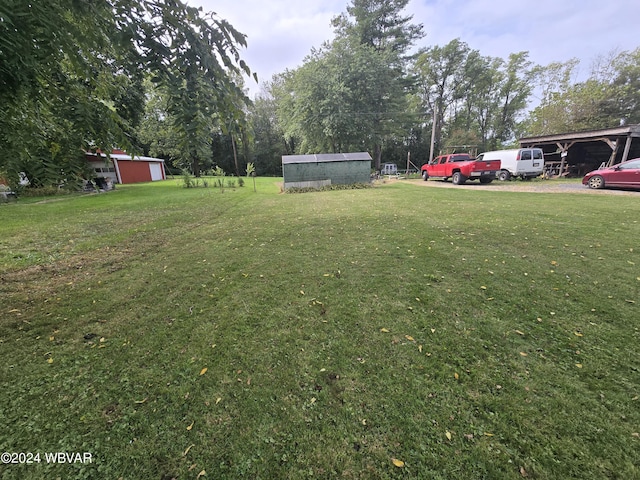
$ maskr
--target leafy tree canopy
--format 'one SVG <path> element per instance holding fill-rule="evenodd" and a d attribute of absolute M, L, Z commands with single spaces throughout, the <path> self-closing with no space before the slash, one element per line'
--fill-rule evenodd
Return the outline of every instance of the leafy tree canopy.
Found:
<path fill-rule="evenodd" d="M 222 116 L 232 116 L 241 104 L 248 102 L 237 79 L 240 73 L 251 75 L 248 66 L 240 59 L 239 50 L 247 40 L 226 21 L 176 0 L 115 0 L 96 2 L 72 0 L 50 0 L 44 3 L 25 0 L 5 0 L 0 6 L 0 165 L 9 178 L 17 178 L 17 172 L 25 171 L 34 185 L 71 183 L 82 175 L 82 150 L 99 148 L 108 151 L 117 146 L 136 151 L 135 127 L 139 124 L 145 103 L 143 80 L 148 75 L 169 94 L 168 106 L 181 120 L 181 146 L 197 159 L 197 141 L 209 124 L 203 118 L 215 111 Z"/>

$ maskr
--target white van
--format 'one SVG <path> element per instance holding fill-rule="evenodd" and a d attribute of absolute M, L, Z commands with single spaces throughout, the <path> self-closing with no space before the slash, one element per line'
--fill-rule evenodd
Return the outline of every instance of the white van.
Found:
<path fill-rule="evenodd" d="M 483 153 L 478 156 L 478 160 L 501 160 L 501 169 L 497 176 L 501 180 L 508 180 L 513 177 L 519 177 L 523 179 L 528 179 L 538 177 L 543 173 L 544 163 L 544 158 L 542 149 L 538 148 L 525 148 L 519 149 L 492 151 Z"/>

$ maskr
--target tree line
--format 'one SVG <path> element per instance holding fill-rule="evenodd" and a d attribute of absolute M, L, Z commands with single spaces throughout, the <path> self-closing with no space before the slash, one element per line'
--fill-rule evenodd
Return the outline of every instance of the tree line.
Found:
<path fill-rule="evenodd" d="M 281 155 L 327 152 L 370 151 L 378 168 L 383 161 L 403 165 L 409 152 L 414 163 L 423 164 L 431 154 L 457 150 L 477 152 L 508 146 L 521 136 L 595 129 L 640 122 L 640 49 L 618 52 L 597 58 L 587 79 L 575 82 L 578 60 L 541 66 L 531 63 L 527 52 L 514 52 L 506 59 L 486 56 L 457 38 L 442 46 L 421 47 L 424 29 L 403 13 L 409 0 L 352 0 L 345 12 L 333 19 L 334 39 L 311 51 L 299 68 L 282 72 L 262 84 L 262 91 L 252 102 L 246 95 L 245 81 L 258 81 L 240 55 L 247 38 L 226 21 L 176 0 L 113 0 L 97 2 L 7 0 L 0 5 L 0 176 L 13 180 L 24 171 L 34 186 L 73 185 L 88 175 L 82 152 L 116 148 L 161 157 L 175 173 L 185 169 L 196 175 L 216 167 L 240 176 L 251 161 L 260 175 L 281 175 Z"/>

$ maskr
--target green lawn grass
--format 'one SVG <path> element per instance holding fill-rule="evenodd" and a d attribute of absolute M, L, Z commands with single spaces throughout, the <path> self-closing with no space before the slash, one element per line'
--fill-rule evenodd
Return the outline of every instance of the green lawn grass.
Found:
<path fill-rule="evenodd" d="M 179 180 L 120 187 L 114 192 L 0 206 L 0 451 L 42 453 L 40 464 L 0 466 L 1 478 L 225 479 L 254 478 L 596 479 L 640 477 L 640 358 L 638 354 L 640 285 L 640 203 L 637 196 L 557 194 L 431 188 L 394 182 L 371 189 L 280 195 L 277 179 L 262 178 L 254 194 L 251 182 L 237 189 L 179 188 Z M 44 452 L 89 452 L 93 463 L 46 464 Z"/>

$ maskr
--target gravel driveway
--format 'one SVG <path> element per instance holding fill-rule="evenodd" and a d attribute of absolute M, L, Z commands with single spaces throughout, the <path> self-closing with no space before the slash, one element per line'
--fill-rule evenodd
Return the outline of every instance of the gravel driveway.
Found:
<path fill-rule="evenodd" d="M 595 190 L 574 181 L 548 180 L 550 181 L 541 180 L 523 181 L 519 180 L 505 181 L 495 181 L 490 184 L 484 185 L 476 181 L 469 181 L 463 185 L 453 185 L 450 181 L 432 180 L 424 181 L 421 179 L 402 180 L 385 179 L 386 182 L 393 182 L 397 181 L 432 188 L 450 188 L 501 191 L 532 192 L 541 193 L 567 193 L 590 194 L 620 195 L 635 196 L 640 197 L 640 191 L 612 189 Z"/>

